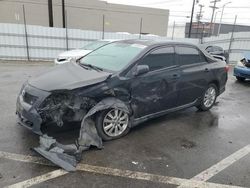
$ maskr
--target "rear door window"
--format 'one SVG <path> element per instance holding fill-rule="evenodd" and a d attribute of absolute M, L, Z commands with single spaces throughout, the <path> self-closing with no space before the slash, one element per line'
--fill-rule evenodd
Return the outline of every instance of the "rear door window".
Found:
<path fill-rule="evenodd" d="M 187 65 L 201 63 L 206 61 L 206 60 L 203 54 L 197 49 L 193 47 L 187 47 L 181 46 L 177 46 L 176 48 L 176 52 L 178 55 L 179 64 L 182 65 Z"/>
<path fill-rule="evenodd" d="M 158 49 L 157 49 L 151 52 L 145 56 L 139 64 L 142 65 L 147 65 L 149 66 L 149 70 L 152 71 L 165 68 L 170 67 L 175 65 L 175 56 L 174 47 L 163 47 Z"/>

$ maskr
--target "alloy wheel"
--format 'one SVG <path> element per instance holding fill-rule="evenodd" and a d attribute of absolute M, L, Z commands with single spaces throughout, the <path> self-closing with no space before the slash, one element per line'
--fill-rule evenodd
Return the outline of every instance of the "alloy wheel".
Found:
<path fill-rule="evenodd" d="M 103 129 L 105 134 L 111 137 L 115 137 L 120 135 L 125 131 L 128 126 L 129 121 L 129 117 L 127 113 L 121 110 L 117 109 L 112 109 L 106 114 L 103 120 Z"/>
<path fill-rule="evenodd" d="M 210 108 L 213 104 L 216 98 L 216 89 L 213 87 L 209 87 L 205 93 L 203 103 L 205 107 Z"/>

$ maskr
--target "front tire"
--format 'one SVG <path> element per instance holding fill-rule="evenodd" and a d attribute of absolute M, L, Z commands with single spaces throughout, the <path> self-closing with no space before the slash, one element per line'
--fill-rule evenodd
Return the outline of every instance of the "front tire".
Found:
<path fill-rule="evenodd" d="M 124 136 L 129 132 L 130 128 L 130 121 L 129 114 L 126 112 L 122 110 L 118 109 L 109 109 L 102 111 L 96 115 L 96 128 L 99 135 L 104 141 L 112 140 L 117 139 Z"/>
<path fill-rule="evenodd" d="M 216 85 L 214 84 L 209 84 L 209 85 L 203 95 L 202 99 L 200 103 L 197 107 L 198 109 L 202 111 L 206 111 L 212 108 L 216 101 L 218 89 Z"/>

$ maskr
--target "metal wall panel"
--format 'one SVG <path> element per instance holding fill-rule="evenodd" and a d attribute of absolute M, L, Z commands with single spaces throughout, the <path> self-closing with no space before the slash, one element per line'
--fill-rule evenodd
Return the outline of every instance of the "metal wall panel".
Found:
<path fill-rule="evenodd" d="M 55 28 L 49 27 L 37 26 L 31 25 L 27 25 L 27 35 L 29 58 L 31 60 L 52 60 L 57 57 L 58 54 L 66 50 L 68 45 L 68 49 L 80 48 L 92 41 L 98 40 L 102 39 L 103 33 L 100 31 L 91 31 L 76 29 Z M 0 23 L 0 59 L 28 59 L 27 54 L 27 48 L 26 41 L 25 28 L 23 24 L 10 24 Z M 153 35 L 145 35 L 133 34 L 122 32 L 112 33 L 114 32 L 104 32 L 104 39 L 138 39 L 140 38 L 143 39 L 171 40 L 170 38 Z M 200 43 L 198 39 L 175 38 L 175 40 L 184 42 L 188 42 L 196 44 Z"/>

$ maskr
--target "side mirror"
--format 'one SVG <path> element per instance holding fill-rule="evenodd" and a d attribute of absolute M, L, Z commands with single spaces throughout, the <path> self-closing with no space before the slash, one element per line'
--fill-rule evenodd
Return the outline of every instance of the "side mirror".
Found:
<path fill-rule="evenodd" d="M 149 72 L 149 66 L 147 65 L 138 65 L 136 68 L 134 75 L 136 76 L 141 75 L 145 73 Z"/>

